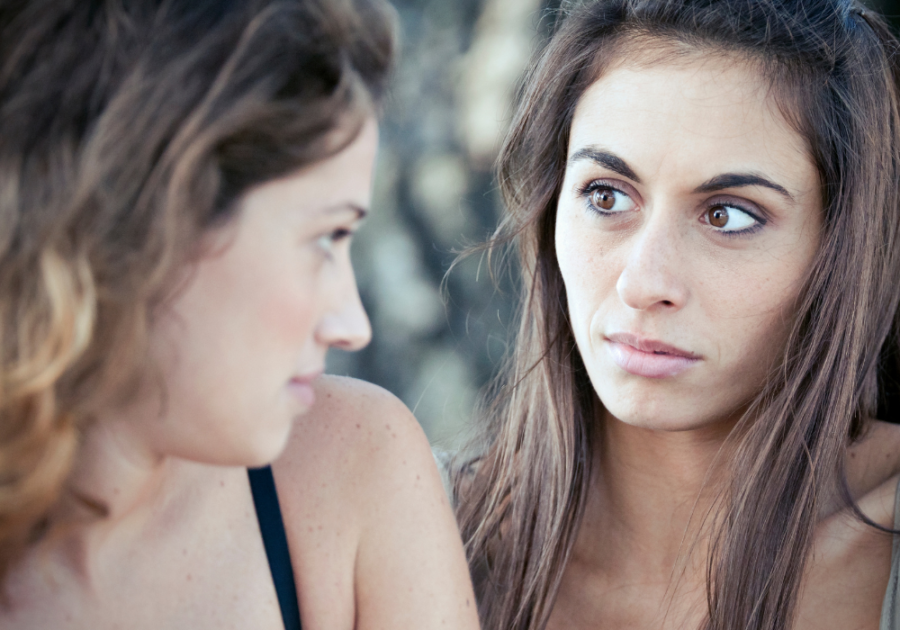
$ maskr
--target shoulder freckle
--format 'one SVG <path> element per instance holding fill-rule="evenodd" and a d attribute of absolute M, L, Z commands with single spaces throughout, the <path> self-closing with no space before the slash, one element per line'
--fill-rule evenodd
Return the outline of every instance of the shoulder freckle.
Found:
<path fill-rule="evenodd" d="M 389 392 L 375 385 L 354 379 L 343 377 L 326 376 L 322 378 L 319 387 L 326 399 L 310 413 L 330 422 L 360 430 L 367 428 L 368 435 L 375 437 L 380 434 L 394 438 L 400 438 L 409 430 L 419 430 L 418 424 L 405 404 Z"/>
<path fill-rule="evenodd" d="M 847 454 L 847 476 L 856 496 L 861 498 L 873 492 L 879 495 L 886 493 L 893 499 L 894 484 L 886 490 L 880 486 L 895 478 L 900 472 L 900 426 L 876 420 L 869 422 L 861 438 L 849 447 Z"/>
<path fill-rule="evenodd" d="M 286 475 L 305 476 L 322 482 L 323 467 L 329 469 L 329 479 L 354 494 L 364 497 L 405 477 L 410 483 L 416 483 L 418 475 L 425 479 L 434 463 L 429 443 L 422 429 L 406 405 L 390 392 L 372 384 L 345 377 L 323 376 L 316 383 L 317 402 L 310 412 L 298 418 L 288 446 L 280 459 L 280 467 Z M 339 470 L 334 470 L 333 462 L 340 462 Z"/>

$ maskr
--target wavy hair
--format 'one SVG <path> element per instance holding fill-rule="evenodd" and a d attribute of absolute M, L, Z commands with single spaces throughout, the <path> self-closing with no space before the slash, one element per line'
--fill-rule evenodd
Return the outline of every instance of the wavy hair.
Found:
<path fill-rule="evenodd" d="M 530 68 L 497 166 L 507 212 L 487 249 L 495 255 L 512 246 L 521 264 L 522 284 L 518 334 L 508 366 L 483 401 L 484 446 L 472 465 L 457 467 L 454 473 L 460 523 L 475 580 L 484 627 L 493 630 L 539 630 L 546 626 L 587 497 L 601 404 L 586 373 L 569 324 L 564 287 L 554 248 L 555 207 L 564 175 L 570 126 L 579 97 L 623 53 L 639 60 L 646 43 L 669 42 L 701 52 L 734 54 L 752 61 L 770 83 L 780 110 L 803 138 L 819 174 L 825 221 L 821 244 L 799 299 L 789 338 L 780 360 L 732 434 L 729 467 L 732 475 L 717 503 L 707 576 L 708 630 L 781 630 L 791 627 L 820 499 L 837 490 L 864 520 L 847 491 L 844 462 L 848 445 L 862 434 L 867 419 L 897 402 L 898 282 L 900 275 L 900 47 L 881 19 L 851 0 L 593 0 L 572 8 Z"/>
<path fill-rule="evenodd" d="M 210 227 L 230 219 L 247 189 L 328 156 L 350 142 L 383 93 L 394 54 L 394 13 L 379 0 L 0 0 L 0 427 L 0 583 L 23 551 L 47 532 L 53 507 L 67 494 L 66 483 L 79 453 L 80 435 L 100 411 L 131 396 L 146 358 L 147 328 L 154 309 L 168 294 L 179 271 L 197 252 L 200 236 Z"/>

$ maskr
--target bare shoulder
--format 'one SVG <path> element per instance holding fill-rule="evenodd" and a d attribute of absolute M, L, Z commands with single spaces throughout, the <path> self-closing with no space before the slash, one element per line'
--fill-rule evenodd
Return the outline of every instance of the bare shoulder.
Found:
<path fill-rule="evenodd" d="M 411 462 L 422 462 L 432 465 L 429 443 L 418 423 L 404 403 L 381 387 L 352 378 L 332 376 L 325 376 L 318 380 L 316 388 L 316 402 L 310 412 L 296 420 L 289 443 L 276 465 L 283 469 L 309 468 L 309 462 L 314 461 L 316 470 L 322 470 L 322 465 L 330 462 L 328 474 L 332 479 L 343 479 L 355 486 L 375 478 L 379 474 Z"/>
<path fill-rule="evenodd" d="M 890 535 L 861 521 L 850 508 L 842 508 L 820 521 L 815 534 L 810 562 L 807 566 L 797 625 L 802 630 L 809 628 L 822 629 L 858 627 L 877 627 L 890 571 L 892 539 Z M 896 489 L 900 473 L 900 426 L 872 420 L 861 439 L 849 448 L 847 460 L 847 476 L 851 492 L 863 514 L 882 527 L 893 527 Z"/>
<path fill-rule="evenodd" d="M 895 492 L 900 472 L 900 426 L 876 420 L 872 420 L 869 424 L 862 438 L 848 449 L 847 466 L 847 475 L 851 490 L 864 513 L 878 523 L 890 527 L 893 522 Z"/>
<path fill-rule="evenodd" d="M 332 502 L 342 499 L 348 503 L 342 508 L 343 518 L 352 518 L 351 513 L 358 512 L 361 519 L 367 515 L 368 504 L 391 490 L 399 475 L 428 475 L 435 466 L 427 439 L 418 423 L 404 403 L 381 387 L 352 378 L 325 375 L 318 382 L 316 388 L 316 402 L 310 412 L 297 419 L 287 446 L 273 467 L 280 483 L 302 490 L 301 495 L 308 497 L 322 492 L 324 486 Z"/>
<path fill-rule="evenodd" d="M 310 413 L 298 419 L 286 450 L 273 465 L 292 551 L 297 548 L 299 560 L 291 559 L 297 572 L 305 625 L 326 627 L 383 628 L 477 628 L 477 616 L 461 541 L 428 441 L 412 414 L 400 400 L 377 386 L 348 378 L 323 377 L 316 388 L 317 401 Z"/>

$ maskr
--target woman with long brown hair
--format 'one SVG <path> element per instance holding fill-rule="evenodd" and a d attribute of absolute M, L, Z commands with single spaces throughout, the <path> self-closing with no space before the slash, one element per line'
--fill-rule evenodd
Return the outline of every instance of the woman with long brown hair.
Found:
<path fill-rule="evenodd" d="M 7 628 L 300 628 L 430 628 L 476 628 L 477 621 L 461 543 L 425 437 L 403 405 L 374 386 L 321 376 L 327 348 L 357 349 L 369 341 L 369 325 L 359 301 L 349 257 L 349 239 L 368 209 L 377 138 L 376 113 L 394 55 L 393 15 L 380 0 L 1 0 L 0 9 L 0 577 L 0 626 Z"/>
<path fill-rule="evenodd" d="M 900 548 L 891 552 L 900 459 L 900 428 L 875 419 L 892 419 L 897 391 L 897 312 L 900 286 L 900 47 L 881 19 L 851 0 L 593 0 L 574 4 L 532 66 L 498 164 L 508 213 L 490 245 L 495 253 L 513 244 L 521 263 L 522 297 L 518 336 L 506 372 L 485 400 L 486 442 L 455 474 L 458 511 L 485 627 L 494 630 L 616 628 L 800 629 L 898 628 Z"/>

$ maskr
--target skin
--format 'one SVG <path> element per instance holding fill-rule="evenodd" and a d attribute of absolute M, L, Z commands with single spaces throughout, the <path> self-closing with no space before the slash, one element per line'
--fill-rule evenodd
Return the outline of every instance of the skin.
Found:
<path fill-rule="evenodd" d="M 59 515 L 76 523 L 29 552 L 9 578 L 10 607 L 0 611 L 2 628 L 284 628 L 250 493 L 246 467 L 272 462 L 290 547 L 304 629 L 477 628 L 477 618 L 460 540 L 425 436 L 405 406 L 380 388 L 346 379 L 320 376 L 328 347 L 356 350 L 368 343 L 371 329 L 358 297 L 349 255 L 349 241 L 369 203 L 378 129 L 370 119 L 355 140 L 338 154 L 247 192 L 236 219 L 206 235 L 200 258 L 186 270 L 178 293 L 155 317 L 151 332 L 152 361 L 142 393 L 125 408 L 112 409 L 89 430 L 71 484 L 78 493 L 108 506 L 107 518 L 88 517 L 79 503 L 68 502 Z"/>
<path fill-rule="evenodd" d="M 572 120 L 566 172 L 557 207 L 556 252 L 566 289 L 572 329 L 591 381 L 606 410 L 585 514 L 548 628 L 698 628 L 706 616 L 706 541 L 700 522 L 726 473 L 712 465 L 739 414 L 758 391 L 785 342 L 796 296 L 817 251 L 823 221 L 818 176 L 801 136 L 783 119 L 756 67 L 733 57 L 700 54 L 648 65 L 616 64 L 584 92 Z M 800 603 L 797 628 L 877 628 L 889 572 L 890 538 L 856 522 L 845 511 L 823 511 Z M 870 518 L 889 526 L 893 520 L 893 497 L 900 465 L 898 428 L 874 421 L 866 438 L 852 447 L 848 473 L 853 494 Z M 650 374 L 645 367 L 660 359 L 643 344 L 656 342 L 673 347 L 656 351 L 686 357 L 675 371 Z"/>

